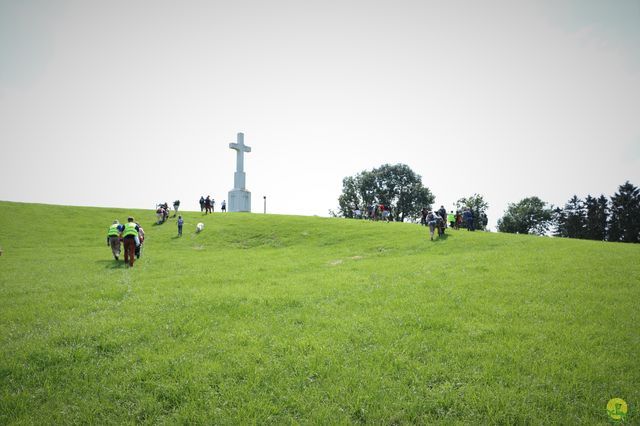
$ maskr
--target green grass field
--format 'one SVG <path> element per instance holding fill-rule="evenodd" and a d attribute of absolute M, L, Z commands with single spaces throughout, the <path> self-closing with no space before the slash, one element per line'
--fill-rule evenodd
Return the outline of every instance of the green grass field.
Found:
<path fill-rule="evenodd" d="M 605 408 L 611 397 L 623 398 L 629 406 L 628 423 L 638 423 L 640 398 L 640 246 L 492 233 L 451 231 L 446 239 L 430 242 L 427 231 L 419 225 L 277 215 L 185 213 L 185 235 L 178 239 L 175 219 L 157 227 L 153 211 L 53 206 L 0 202 L 0 363 L 0 424 L 110 424 L 133 423 L 168 424 L 308 423 L 335 424 L 367 423 L 382 424 L 610 424 Z M 104 239 L 112 219 L 124 220 L 132 213 L 145 229 L 147 238 L 142 258 L 130 269 L 113 259 Z M 206 225 L 204 232 L 195 235 L 195 224 L 201 221 Z"/>

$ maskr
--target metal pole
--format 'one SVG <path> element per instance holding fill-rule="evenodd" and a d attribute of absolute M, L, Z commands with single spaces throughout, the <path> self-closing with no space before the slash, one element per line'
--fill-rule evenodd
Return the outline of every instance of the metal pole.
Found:
<path fill-rule="evenodd" d="M 264 214 L 266 214 L 266 201 L 267 197 L 265 196 L 263 196 L 264 202 Z"/>

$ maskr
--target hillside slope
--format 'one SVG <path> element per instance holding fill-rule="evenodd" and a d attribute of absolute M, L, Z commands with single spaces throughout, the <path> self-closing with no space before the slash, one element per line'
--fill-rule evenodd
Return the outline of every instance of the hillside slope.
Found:
<path fill-rule="evenodd" d="M 639 421 L 635 410 L 640 402 L 639 333 L 640 246 L 633 245 L 450 230 L 447 237 L 431 243 L 424 228 L 416 225 L 295 216 L 185 213 L 185 236 L 177 238 L 175 220 L 156 226 L 154 211 L 54 206 L 0 202 L 0 361 L 0 423 L 246 423 L 367 423 L 607 423 L 606 403 L 616 396 L 630 404 L 630 421 Z M 112 259 L 105 241 L 107 227 L 115 217 L 123 222 L 132 213 L 145 229 L 147 238 L 142 257 L 131 269 Z M 206 223 L 204 233 L 194 233 L 196 222 Z"/>

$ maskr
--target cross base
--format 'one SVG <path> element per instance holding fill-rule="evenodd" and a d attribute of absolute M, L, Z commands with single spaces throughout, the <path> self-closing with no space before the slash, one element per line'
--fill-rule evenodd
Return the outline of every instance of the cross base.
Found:
<path fill-rule="evenodd" d="M 249 191 L 241 189 L 235 189 L 228 192 L 228 212 L 251 212 L 251 194 Z"/>

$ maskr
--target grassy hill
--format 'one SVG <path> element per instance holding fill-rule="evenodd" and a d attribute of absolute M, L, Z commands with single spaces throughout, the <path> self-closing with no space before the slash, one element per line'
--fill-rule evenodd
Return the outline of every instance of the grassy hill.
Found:
<path fill-rule="evenodd" d="M 0 424 L 237 423 L 460 423 L 607 424 L 606 401 L 618 396 L 630 404 L 629 422 L 639 422 L 637 408 L 640 401 L 639 332 L 640 246 L 452 230 L 446 239 L 430 242 L 425 229 L 417 225 L 278 215 L 185 213 L 185 236 L 177 239 L 175 219 L 158 226 L 152 211 L 53 206 L 0 202 L 0 361 Z M 124 221 L 132 213 L 145 229 L 147 238 L 142 258 L 131 269 L 113 260 L 105 242 L 107 228 L 114 218 Z M 204 233 L 193 233 L 199 221 L 205 223 Z"/>

